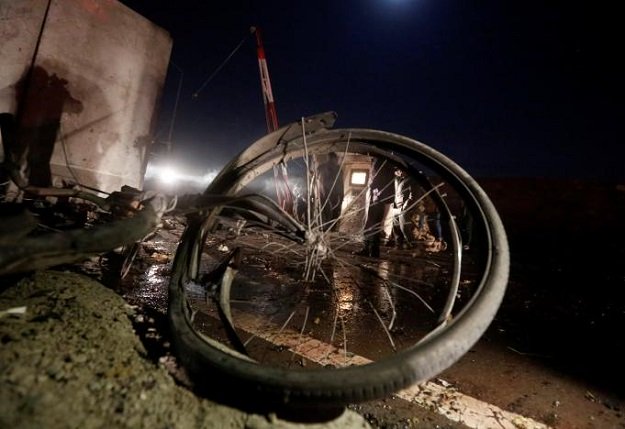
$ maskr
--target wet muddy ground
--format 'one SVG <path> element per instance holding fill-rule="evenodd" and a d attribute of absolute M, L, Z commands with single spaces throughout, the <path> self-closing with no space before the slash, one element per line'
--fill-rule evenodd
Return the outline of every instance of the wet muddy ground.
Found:
<path fill-rule="evenodd" d="M 477 399 L 557 428 L 625 428 L 625 393 L 622 364 L 625 360 L 625 337 L 621 332 L 625 322 L 625 226 L 621 221 L 625 216 L 625 191 L 614 186 L 583 184 L 493 182 L 484 184 L 501 213 L 509 235 L 512 253 L 512 271 L 507 293 L 497 317 L 480 342 L 453 366 L 441 374 L 434 382 Z M 142 244 L 128 276 L 120 282 L 118 276 L 120 260 L 114 255 L 92 260 L 78 267 L 61 268 L 77 270 L 101 281 L 138 308 L 132 320 L 149 359 L 168 368 L 181 385 L 190 385 L 185 376 L 173 363 L 166 317 L 168 276 L 181 225 L 170 218 L 158 233 Z M 431 410 L 397 397 L 349 406 L 376 427 L 398 428 L 409 427 L 464 428 Z M 198 323 L 211 323 L 210 316 Z M 302 360 L 289 363 L 302 365 Z M 311 360 L 304 365 L 316 365 Z"/>
<path fill-rule="evenodd" d="M 622 363 L 625 359 L 625 340 L 620 331 L 625 324 L 625 272 L 621 263 L 625 254 L 623 227 L 616 219 L 615 211 L 625 215 L 623 192 L 612 186 L 580 184 L 573 194 L 563 192 L 561 184 L 513 184 L 485 183 L 500 211 L 508 229 L 512 252 L 512 270 L 508 291 L 500 312 L 482 340 L 455 365 L 440 375 L 441 379 L 463 393 L 558 428 L 625 428 L 625 392 L 622 375 Z M 165 314 L 166 298 L 163 294 L 173 248 L 171 244 L 179 231 L 163 231 L 165 236 L 143 246 L 145 261 L 140 263 L 134 278 L 128 279 L 118 286 L 128 301 L 141 305 L 158 319 Z M 351 406 L 378 427 L 421 427 L 427 419 L 416 406 L 401 399 L 391 398 Z M 543 201 L 542 210 L 519 210 L 517 201 L 505 191 L 515 186 L 534 200 Z M 559 194 L 569 204 L 555 205 L 548 196 Z M 454 424 L 443 420 L 431 426 L 450 427 Z M 593 195 L 592 201 L 581 201 L 578 195 Z"/>

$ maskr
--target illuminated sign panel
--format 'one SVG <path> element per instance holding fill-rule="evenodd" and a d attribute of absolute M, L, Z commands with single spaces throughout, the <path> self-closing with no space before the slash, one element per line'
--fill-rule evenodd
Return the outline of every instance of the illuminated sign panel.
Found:
<path fill-rule="evenodd" d="M 350 185 L 353 186 L 366 186 L 368 181 L 368 176 L 369 172 L 366 170 L 352 170 L 350 176 Z"/>

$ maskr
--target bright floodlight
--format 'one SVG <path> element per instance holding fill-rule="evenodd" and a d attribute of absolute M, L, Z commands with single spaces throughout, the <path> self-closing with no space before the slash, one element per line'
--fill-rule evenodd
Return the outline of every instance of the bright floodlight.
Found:
<path fill-rule="evenodd" d="M 354 170 L 351 172 L 350 183 L 353 186 L 364 186 L 367 184 L 368 172 L 365 170 Z"/>
<path fill-rule="evenodd" d="M 159 174 L 159 178 L 163 183 L 172 184 L 178 180 L 178 176 L 177 172 L 170 167 L 163 167 L 162 169 L 161 167 Z"/>

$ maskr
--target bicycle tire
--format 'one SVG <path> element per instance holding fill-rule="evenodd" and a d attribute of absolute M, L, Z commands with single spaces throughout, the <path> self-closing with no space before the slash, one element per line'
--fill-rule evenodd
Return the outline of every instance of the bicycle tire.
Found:
<path fill-rule="evenodd" d="M 244 182 L 275 165 L 281 160 L 301 153 L 304 141 L 308 151 L 343 150 L 348 139 L 352 151 L 361 145 L 371 152 L 402 154 L 407 153 L 434 168 L 449 181 L 454 184 L 476 211 L 482 214 L 481 221 L 487 236 L 489 254 L 483 275 L 476 292 L 465 308 L 441 330 L 415 345 L 384 359 L 361 366 L 326 369 L 287 369 L 261 365 L 202 336 L 191 325 L 181 285 L 197 276 L 197 261 L 210 227 L 214 222 L 215 208 L 205 210 L 187 226 L 176 254 L 169 293 L 169 317 L 176 351 L 183 365 L 198 383 L 214 382 L 217 375 L 228 383 L 229 387 L 274 402 L 296 405 L 307 404 L 344 404 L 380 398 L 413 384 L 430 379 L 454 363 L 474 345 L 490 324 L 503 298 L 509 272 L 509 251 L 504 227 L 494 206 L 484 191 L 472 177 L 452 160 L 430 147 L 413 139 L 384 131 L 361 129 L 327 129 L 333 121 L 333 114 L 324 114 L 283 128 L 261 139 L 228 164 L 204 194 L 236 195 Z M 306 124 L 311 124 L 312 131 L 303 130 Z"/>

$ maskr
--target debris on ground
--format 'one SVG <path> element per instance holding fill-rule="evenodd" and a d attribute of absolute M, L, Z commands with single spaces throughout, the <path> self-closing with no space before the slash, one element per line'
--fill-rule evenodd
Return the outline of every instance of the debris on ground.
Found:
<path fill-rule="evenodd" d="M 273 423 L 265 416 L 250 414 L 195 396 L 193 392 L 176 384 L 165 367 L 172 364 L 167 357 L 159 365 L 147 358 L 147 352 L 133 328 L 132 319 L 137 318 L 136 309 L 130 306 L 117 294 L 97 282 L 79 274 L 59 271 L 43 271 L 25 277 L 0 291 L 0 308 L 26 307 L 26 312 L 18 317 L 13 315 L 0 318 L 0 419 L 0 427 L 23 428 L 44 427 L 48 429 L 79 427 L 87 429 L 108 427 L 123 428 L 271 428 L 369 428 L 365 420 L 352 411 L 347 411 L 328 423 L 313 425 L 300 425 L 277 419 Z"/>

